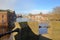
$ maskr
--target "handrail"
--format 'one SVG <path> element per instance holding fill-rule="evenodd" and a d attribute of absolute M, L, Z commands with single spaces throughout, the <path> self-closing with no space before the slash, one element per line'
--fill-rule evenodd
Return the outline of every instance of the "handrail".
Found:
<path fill-rule="evenodd" d="M 3 34 L 0 34 L 0 38 L 8 34 L 10 34 L 14 32 L 19 32 L 20 29 L 18 27 L 17 29 L 10 31 L 7 32 Z"/>

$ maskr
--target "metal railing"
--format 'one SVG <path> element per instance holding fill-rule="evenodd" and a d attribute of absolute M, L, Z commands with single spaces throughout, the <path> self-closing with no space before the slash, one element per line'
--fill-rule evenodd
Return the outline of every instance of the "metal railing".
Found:
<path fill-rule="evenodd" d="M 11 31 L 5 32 L 7 33 L 0 34 L 0 38 L 8 34 L 10 34 L 14 32 L 19 32 L 20 29 L 18 28 L 16 29 Z"/>

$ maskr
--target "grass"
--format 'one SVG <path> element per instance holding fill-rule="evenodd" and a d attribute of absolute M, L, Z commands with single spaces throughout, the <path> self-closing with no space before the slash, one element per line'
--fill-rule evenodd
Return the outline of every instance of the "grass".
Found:
<path fill-rule="evenodd" d="M 60 40 L 60 21 L 50 21 L 50 26 L 52 29 L 51 28 L 52 32 L 51 36 L 53 40 Z"/>

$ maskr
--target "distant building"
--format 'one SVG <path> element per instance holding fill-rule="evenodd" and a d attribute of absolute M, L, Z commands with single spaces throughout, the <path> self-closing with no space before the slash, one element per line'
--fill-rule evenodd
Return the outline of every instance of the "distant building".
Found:
<path fill-rule="evenodd" d="M 16 18 L 22 18 L 22 14 L 16 14 Z"/>
<path fill-rule="evenodd" d="M 25 17 L 28 18 L 34 21 L 41 22 L 47 21 L 48 19 L 47 14 L 32 14 Z"/>

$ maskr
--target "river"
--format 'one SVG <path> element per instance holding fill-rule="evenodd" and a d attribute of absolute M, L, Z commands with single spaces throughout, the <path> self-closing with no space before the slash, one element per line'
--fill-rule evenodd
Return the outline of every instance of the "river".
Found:
<path fill-rule="evenodd" d="M 48 23 L 42 23 L 38 25 L 42 27 L 40 28 L 39 29 L 39 34 L 44 34 L 48 33 L 48 27 L 47 29 Z M 25 18 L 17 18 L 16 21 L 19 22 L 26 22 L 30 20 L 26 18 Z"/>

